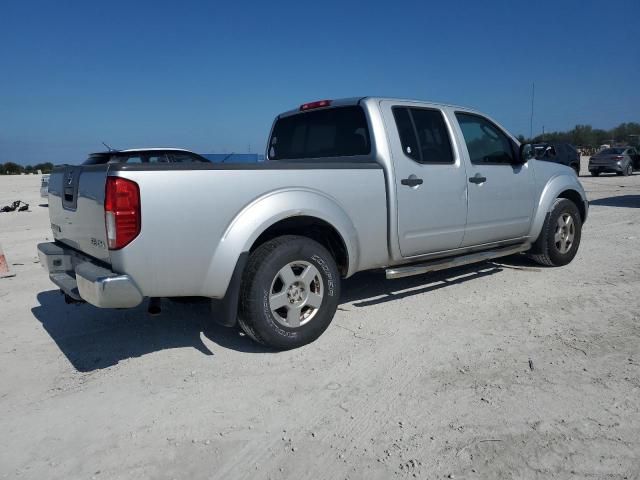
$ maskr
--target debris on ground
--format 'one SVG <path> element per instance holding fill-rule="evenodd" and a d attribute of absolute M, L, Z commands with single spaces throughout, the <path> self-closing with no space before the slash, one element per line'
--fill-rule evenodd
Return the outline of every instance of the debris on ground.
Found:
<path fill-rule="evenodd" d="M 6 213 L 8 212 L 12 212 L 17 210 L 19 212 L 28 211 L 30 205 L 25 202 L 20 200 L 16 200 L 9 205 L 3 206 L 5 207 L 0 208 L 0 212 Z"/>

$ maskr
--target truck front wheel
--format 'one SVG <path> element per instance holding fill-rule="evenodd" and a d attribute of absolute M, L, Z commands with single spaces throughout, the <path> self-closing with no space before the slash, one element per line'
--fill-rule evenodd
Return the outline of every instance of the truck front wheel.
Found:
<path fill-rule="evenodd" d="M 241 286 L 239 312 L 239 325 L 255 341 L 276 349 L 291 349 L 310 343 L 319 337 L 331 323 L 339 302 L 340 286 L 340 276 L 335 261 L 330 253 L 321 244 L 302 236 L 286 235 L 271 240 L 258 247 L 250 256 L 246 267 Z"/>
<path fill-rule="evenodd" d="M 547 215 L 540 235 L 533 245 L 530 254 L 533 260 L 543 265 L 550 266 L 562 266 L 571 262 L 576 254 L 580 243 L 582 222 L 577 206 L 570 200 L 558 197 Z"/>

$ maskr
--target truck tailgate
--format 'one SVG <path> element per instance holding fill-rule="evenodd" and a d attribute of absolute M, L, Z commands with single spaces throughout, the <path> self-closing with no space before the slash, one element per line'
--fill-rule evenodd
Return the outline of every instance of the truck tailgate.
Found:
<path fill-rule="evenodd" d="M 105 224 L 104 206 L 105 188 L 108 165 L 63 166 L 56 168 L 52 173 L 49 180 L 49 212 L 52 230 L 55 239 L 92 257 L 108 263 L 110 259 Z"/>

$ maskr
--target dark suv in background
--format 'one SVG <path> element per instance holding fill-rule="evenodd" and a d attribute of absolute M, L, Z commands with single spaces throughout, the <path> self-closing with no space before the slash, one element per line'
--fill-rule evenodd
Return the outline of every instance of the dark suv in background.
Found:
<path fill-rule="evenodd" d="M 549 161 L 562 164 L 569 166 L 579 175 L 580 165 L 580 155 L 573 145 L 566 143 L 539 143 L 533 145 L 536 159 L 540 160 Z"/>

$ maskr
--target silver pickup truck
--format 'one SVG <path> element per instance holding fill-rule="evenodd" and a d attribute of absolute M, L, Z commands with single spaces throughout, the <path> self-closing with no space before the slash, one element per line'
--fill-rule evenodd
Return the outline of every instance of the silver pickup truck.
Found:
<path fill-rule="evenodd" d="M 212 319 L 229 327 L 238 324 L 252 339 L 278 349 L 293 348 L 314 341 L 330 324 L 339 302 L 341 279 L 368 269 L 385 269 L 389 280 L 522 252 L 547 266 L 564 266 L 576 256 L 588 210 L 586 194 L 571 167 L 535 160 L 531 144 L 521 145 L 495 121 L 477 111 L 455 106 L 398 99 L 366 97 L 307 103 L 274 119 L 263 164 L 218 164 L 185 161 L 176 163 L 111 161 L 90 165 L 57 167 L 48 182 L 50 218 L 55 241 L 38 245 L 40 258 L 52 281 L 65 293 L 67 301 L 84 301 L 101 308 L 128 308 L 163 297 L 208 297 L 212 307 Z"/>

